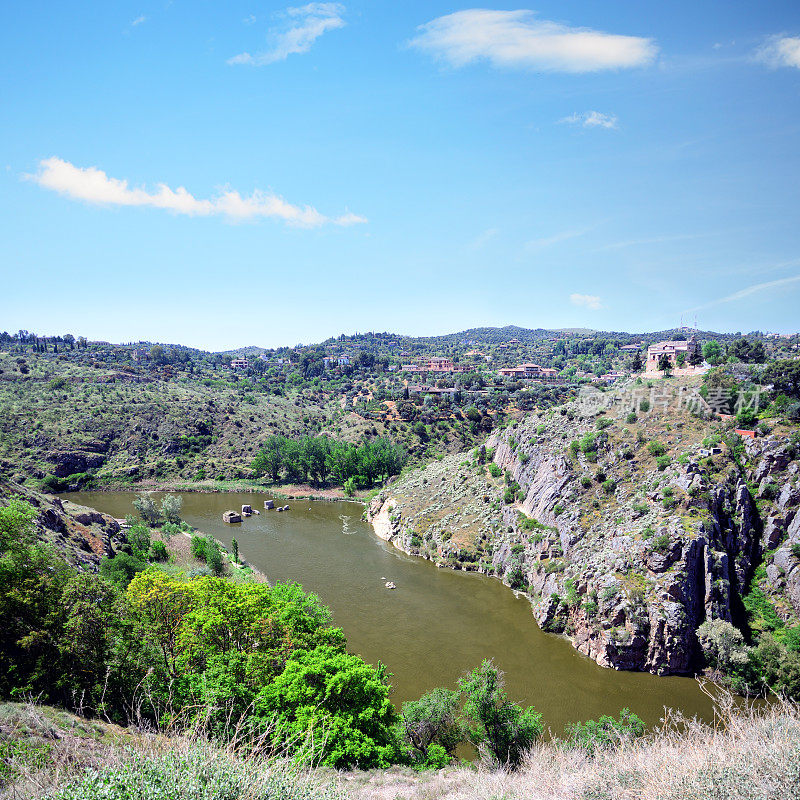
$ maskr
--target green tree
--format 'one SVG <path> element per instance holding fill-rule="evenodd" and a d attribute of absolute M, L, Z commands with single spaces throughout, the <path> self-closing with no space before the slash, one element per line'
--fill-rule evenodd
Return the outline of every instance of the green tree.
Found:
<path fill-rule="evenodd" d="M 721 344 L 716 340 L 711 340 L 703 344 L 702 351 L 703 357 L 710 365 L 715 366 L 721 363 L 723 358 L 723 349 Z"/>
<path fill-rule="evenodd" d="M 526 752 L 541 735 L 543 731 L 542 716 L 531 707 L 524 709 L 508 699 L 504 687 L 503 673 L 489 660 L 484 660 L 480 666 L 460 680 L 459 686 L 465 697 L 463 713 L 469 723 L 468 736 L 478 748 L 488 752 L 497 763 L 513 770 L 520 766 Z"/>
<path fill-rule="evenodd" d="M 420 760 L 426 760 L 430 745 L 439 744 L 448 755 L 452 756 L 456 747 L 465 737 L 464 727 L 459 717 L 459 704 L 460 692 L 439 687 L 432 690 L 417 700 L 404 702 L 402 706 L 401 720 L 406 740 L 414 749 Z"/>
<path fill-rule="evenodd" d="M 152 527 L 156 525 L 160 519 L 160 515 L 151 495 L 148 493 L 144 493 L 137 496 L 133 501 L 133 505 L 145 522 Z"/>
<path fill-rule="evenodd" d="M 168 494 L 162 500 L 160 508 L 161 515 L 168 523 L 179 524 L 181 520 L 181 513 L 183 502 L 181 495 L 174 495 Z"/>
<path fill-rule="evenodd" d="M 782 393 L 795 398 L 800 398 L 800 359 L 780 359 L 769 364 L 764 371 L 763 378 L 764 382 L 771 384 L 777 393 Z"/>
<path fill-rule="evenodd" d="M 665 353 L 660 355 L 658 362 L 657 369 L 663 373 L 666 378 L 671 373 L 673 364 L 669 355 Z"/>
<path fill-rule="evenodd" d="M 631 363 L 631 371 L 635 373 L 641 372 L 644 366 L 642 361 L 641 352 L 637 349 L 634 353 Z"/>
<path fill-rule="evenodd" d="M 284 462 L 287 439 L 283 436 L 277 435 L 272 435 L 267 438 L 257 454 L 252 464 L 252 468 L 256 477 L 260 477 L 268 474 L 274 482 L 279 481 Z"/>
<path fill-rule="evenodd" d="M 297 650 L 290 656 L 282 673 L 261 691 L 256 701 L 256 712 L 267 724 L 276 718 L 283 736 L 302 741 L 313 730 L 313 742 L 324 765 L 339 769 L 385 767 L 398 760 L 399 748 L 395 730 L 396 713 L 389 699 L 390 686 L 386 681 L 384 668 L 375 669 L 360 658 L 322 644 L 312 650 Z"/>

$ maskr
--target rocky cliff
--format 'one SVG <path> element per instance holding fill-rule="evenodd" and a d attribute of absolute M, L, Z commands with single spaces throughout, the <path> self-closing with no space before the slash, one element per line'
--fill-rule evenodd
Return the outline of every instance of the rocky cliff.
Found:
<path fill-rule="evenodd" d="M 783 619 L 795 621 L 800 610 L 800 480 L 796 436 L 777 426 L 769 436 L 742 440 L 723 424 L 673 406 L 636 414 L 621 406 L 595 414 L 575 403 L 532 416 L 492 437 L 484 450 L 444 459 L 386 488 L 367 510 L 378 534 L 407 552 L 428 558 L 443 566 L 492 574 L 530 597 L 535 616 L 543 629 L 568 636 L 578 650 L 605 666 L 667 674 L 692 672 L 698 663 L 697 627 L 708 618 L 721 618 L 745 628 L 746 620 L 742 599 L 756 584 Z"/>
<path fill-rule="evenodd" d="M 46 495 L 12 482 L 0 481 L 0 505 L 5 505 L 15 497 L 32 505 L 38 512 L 33 522 L 39 539 L 50 544 L 62 553 L 68 562 L 87 570 L 98 571 L 101 557 L 127 548 L 127 539 L 117 520 L 92 508 L 82 506 L 51 495 Z"/>

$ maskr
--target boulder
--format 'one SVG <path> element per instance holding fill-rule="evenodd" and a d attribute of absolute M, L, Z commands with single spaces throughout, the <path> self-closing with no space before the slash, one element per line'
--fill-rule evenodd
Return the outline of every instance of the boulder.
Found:
<path fill-rule="evenodd" d="M 227 523 L 239 523 L 242 521 L 242 517 L 237 511 L 229 510 L 222 515 L 223 521 Z"/>

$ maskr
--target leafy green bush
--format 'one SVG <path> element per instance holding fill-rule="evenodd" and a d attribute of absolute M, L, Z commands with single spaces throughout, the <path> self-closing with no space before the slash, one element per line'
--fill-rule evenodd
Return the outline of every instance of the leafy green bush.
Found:
<path fill-rule="evenodd" d="M 494 463 L 490 463 L 488 468 L 490 475 L 494 478 L 498 478 L 503 473 L 499 466 Z"/>
<path fill-rule="evenodd" d="M 168 560 L 168 553 L 165 545 L 163 541 L 157 541 L 152 542 L 150 552 L 150 560 L 157 562 L 164 562 Z"/>
<path fill-rule="evenodd" d="M 278 721 L 282 736 L 288 741 L 303 739 L 310 730 L 315 730 L 314 747 L 323 764 L 339 769 L 357 766 L 361 768 L 385 767 L 397 761 L 400 754 L 400 745 L 395 728 L 397 715 L 389 699 L 390 688 L 383 666 L 376 669 L 364 662 L 360 657 L 342 652 L 329 646 L 319 646 L 311 650 L 297 650 L 290 657 L 281 673 L 259 693 L 256 703 L 256 715 L 267 723 L 274 718 Z"/>
<path fill-rule="evenodd" d="M 616 490 L 617 485 L 614 480 L 608 479 L 603 482 L 602 485 L 603 490 L 608 494 L 613 494 Z"/>
<path fill-rule="evenodd" d="M 632 424 L 636 422 L 637 420 L 637 416 L 635 412 L 631 412 L 627 415 L 626 419 L 626 423 L 628 424 Z"/>
<path fill-rule="evenodd" d="M 601 716 L 599 720 L 590 720 L 567 726 L 568 743 L 593 755 L 597 750 L 612 749 L 645 735 L 646 727 L 644 722 L 627 708 L 621 710 L 618 720 L 608 715 Z"/>
<path fill-rule="evenodd" d="M 419 700 L 403 702 L 400 718 L 405 740 L 412 747 L 417 760 L 423 762 L 426 768 L 432 766 L 431 762 L 437 758 L 441 761 L 441 754 L 431 748 L 441 748 L 447 758 L 444 763 L 454 754 L 455 749 L 464 739 L 466 732 L 460 719 L 459 710 L 460 692 L 438 687 L 425 694 Z"/>
<path fill-rule="evenodd" d="M 483 748 L 497 764 L 513 770 L 521 765 L 526 752 L 543 733 L 542 716 L 531 707 L 525 709 L 508 700 L 505 690 L 503 674 L 490 660 L 484 660 L 480 666 L 460 680 L 459 686 L 465 697 L 463 713 L 468 723 L 468 736 L 479 749 Z"/>
<path fill-rule="evenodd" d="M 663 456 L 666 452 L 666 448 L 664 444 L 657 440 L 651 440 L 647 445 L 647 449 L 650 454 L 654 456 Z"/>
<path fill-rule="evenodd" d="M 653 550 L 661 552 L 665 552 L 671 545 L 671 537 L 667 534 L 661 534 L 653 539 L 652 544 Z"/>
<path fill-rule="evenodd" d="M 667 455 L 657 456 L 656 461 L 657 467 L 659 471 L 665 471 L 670 464 L 672 459 Z"/>

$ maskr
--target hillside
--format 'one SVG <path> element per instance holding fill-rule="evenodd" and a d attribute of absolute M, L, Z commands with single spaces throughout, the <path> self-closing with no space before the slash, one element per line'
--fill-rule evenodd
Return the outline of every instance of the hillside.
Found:
<path fill-rule="evenodd" d="M 622 401 L 631 397 L 621 391 L 605 394 L 606 411 L 576 401 L 544 413 L 535 413 L 487 439 L 485 466 L 480 451 L 448 458 L 395 482 L 371 503 L 369 514 L 377 533 L 402 549 L 451 567 L 491 574 L 530 596 L 533 612 L 543 629 L 567 635 L 577 649 L 606 666 L 667 674 L 694 672 L 703 662 L 695 630 L 706 620 L 726 620 L 755 640 L 766 631 L 779 638 L 796 626 L 800 609 L 800 472 L 796 427 L 765 419 L 760 437 L 744 440 L 733 434 L 732 424 L 711 417 L 701 406 L 698 413 L 680 407 L 676 400 L 692 388 L 690 381 L 672 381 L 675 396 L 667 405 L 633 413 Z"/>

